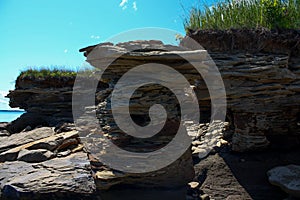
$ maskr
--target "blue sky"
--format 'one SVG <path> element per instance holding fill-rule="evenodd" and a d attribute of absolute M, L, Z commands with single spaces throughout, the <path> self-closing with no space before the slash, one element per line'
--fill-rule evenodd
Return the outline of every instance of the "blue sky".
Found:
<path fill-rule="evenodd" d="M 64 66 L 74 68 L 82 65 L 85 59 L 82 54 L 77 51 L 81 48 L 99 43 L 121 32 L 137 28 L 152 27 L 158 27 L 171 29 L 184 34 L 184 29 L 182 23 L 184 17 L 191 6 L 200 4 L 198 0 L 84 0 L 10 0 L 0 0 L 0 78 L 1 82 L 0 89 L 0 109 L 8 109 L 7 102 L 3 97 L 9 90 L 14 88 L 14 82 L 19 73 L 23 70 L 29 67 L 52 66 Z"/>

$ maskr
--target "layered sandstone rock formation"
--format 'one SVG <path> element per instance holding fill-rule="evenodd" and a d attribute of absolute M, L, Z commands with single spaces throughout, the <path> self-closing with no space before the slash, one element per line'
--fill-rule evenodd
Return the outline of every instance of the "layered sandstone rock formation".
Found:
<path fill-rule="evenodd" d="M 228 112 L 227 116 L 234 128 L 234 134 L 232 144 L 233 150 L 239 151 L 258 150 L 263 149 L 270 145 L 283 147 L 299 146 L 300 142 L 300 110 L 299 106 L 300 100 L 300 91 L 299 87 L 300 79 L 300 35 L 299 31 L 288 30 L 286 31 L 244 30 L 212 31 L 203 31 L 190 32 L 188 35 L 197 41 L 208 51 L 218 67 L 221 73 L 226 89 L 228 104 Z M 181 45 L 185 46 L 188 40 L 183 39 Z"/>
<path fill-rule="evenodd" d="M 96 47 L 89 47 L 83 50 L 87 56 L 87 61 L 97 68 L 104 68 L 107 61 L 120 53 L 120 57 L 110 65 L 102 75 L 102 81 L 110 85 L 105 91 L 97 93 L 96 97 L 100 103 L 97 107 L 97 116 L 104 135 L 110 139 L 116 145 L 131 152 L 147 153 L 155 151 L 166 146 L 176 136 L 180 122 L 180 113 L 178 110 L 179 103 L 169 89 L 157 84 L 147 84 L 137 89 L 130 98 L 130 106 L 129 104 L 130 115 L 134 122 L 140 126 L 145 126 L 150 122 L 149 113 L 150 107 L 156 104 L 163 105 L 167 113 L 166 119 L 162 121 L 150 121 L 163 128 L 155 136 L 142 139 L 130 136 L 119 128 L 112 113 L 112 107 L 121 115 L 120 119 L 121 123 L 130 125 L 125 121 L 130 117 L 121 112 L 127 108 L 123 103 L 128 90 L 132 89 L 133 85 L 140 85 L 146 79 L 145 74 L 154 74 L 151 67 L 141 72 L 134 73 L 134 78 L 129 78 L 132 82 L 131 86 L 124 84 L 120 86 L 121 90 L 116 95 L 116 103 L 112 104 L 112 93 L 115 89 L 118 80 L 127 72 L 136 66 L 156 62 L 173 66 L 177 65 L 182 71 L 190 69 L 183 69 L 183 65 L 188 63 L 177 64 L 184 60 L 175 54 L 180 50 L 187 55 L 194 56 L 193 52 L 183 51 L 180 47 L 164 45 L 158 41 L 137 41 L 114 45 L 109 43 L 102 44 Z M 178 145 L 177 150 L 180 151 L 182 147 L 185 153 L 176 157 L 175 162 L 162 169 L 139 174 L 118 172 L 111 169 L 105 169 L 98 168 L 95 175 L 97 187 L 107 187 L 111 185 L 120 183 L 127 184 L 161 186 L 167 185 L 175 187 L 186 184 L 193 179 L 193 170 L 191 152 L 189 148 Z M 88 151 L 98 146 L 103 146 L 103 141 L 97 142 L 92 135 L 93 145 L 87 144 Z M 143 170 L 148 169 L 153 164 L 146 161 L 142 163 L 136 163 Z M 161 154 L 161 158 L 154 161 L 159 165 L 166 161 Z M 111 153 L 109 148 L 101 151 L 101 156 Z M 186 73 L 187 79 L 191 80 L 193 75 L 192 73 Z M 134 159 L 134 157 L 123 155 L 129 160 Z M 173 79 L 174 86 L 176 83 L 176 75 Z M 190 129 L 189 134 L 196 131 L 199 131 Z M 93 165 L 98 165 L 96 159 Z M 172 153 L 176 155 L 176 149 Z M 165 76 L 162 73 L 158 76 Z M 187 127 L 194 125 L 190 124 Z"/>
<path fill-rule="evenodd" d="M 39 80 L 26 77 L 19 77 L 16 83 L 16 89 L 9 94 L 10 106 L 24 108 L 28 112 L 17 120 L 1 128 L 0 141 L 0 185 L 3 197 L 18 197 L 31 198 L 32 194 L 43 196 L 58 194 L 59 197 L 72 196 L 85 196 L 94 195 L 95 189 L 105 190 L 115 185 L 124 184 L 157 187 L 168 187 L 181 186 L 192 180 L 194 175 L 191 154 L 196 155 L 201 158 L 206 157 L 215 146 L 220 146 L 227 143 L 222 137 L 230 138 L 232 135 L 223 135 L 224 128 L 228 123 L 216 121 L 209 124 L 199 124 L 189 121 L 184 124 L 188 134 L 193 138 L 192 146 L 179 158 L 172 164 L 162 169 L 153 172 L 138 174 L 119 171 L 103 164 L 98 158 L 93 156 L 90 151 L 94 144 L 86 143 L 85 138 L 80 138 L 82 130 L 88 131 L 86 135 L 100 134 L 111 140 L 117 145 L 129 151 L 150 152 L 168 144 L 177 132 L 181 115 L 178 108 L 180 104 L 168 89 L 154 84 L 141 87 L 132 94 L 130 105 L 130 116 L 137 125 L 144 126 L 150 122 L 149 109 L 153 104 L 162 104 L 167 110 L 166 122 L 161 133 L 154 137 L 142 140 L 128 136 L 118 127 L 113 119 L 111 103 L 111 94 L 119 78 L 133 67 L 149 63 L 160 63 L 171 67 L 184 75 L 193 87 L 187 89 L 183 95 L 189 95 L 190 91 L 195 91 L 200 108 L 202 121 L 209 122 L 211 113 L 211 99 L 206 84 L 196 70 L 180 56 L 186 56 L 193 60 L 196 54 L 200 53 L 206 62 L 207 52 L 202 50 L 193 51 L 183 48 L 165 45 L 158 41 L 136 41 L 114 45 L 109 43 L 88 47 L 82 50 L 85 54 L 89 62 L 98 67 L 107 64 L 105 58 L 112 58 L 116 55 L 121 55 L 102 75 L 101 81 L 106 82 L 98 85 L 93 100 L 96 104 L 96 109 L 90 104 L 84 110 L 98 117 L 97 122 L 102 127 L 101 131 L 93 132 L 89 119 L 83 119 L 78 132 L 74 130 L 74 125 L 62 125 L 63 122 L 72 122 L 72 94 L 75 78 L 58 80 L 44 79 Z M 252 52 L 218 52 L 213 49 L 210 53 L 222 76 L 227 94 L 228 111 L 226 116 L 233 131 L 232 148 L 237 151 L 260 150 L 279 140 L 288 139 L 290 145 L 299 143 L 299 96 L 300 70 L 298 50 L 291 53 L 263 51 Z M 54 128 L 33 128 L 46 125 Z M 124 104 L 118 104 L 120 111 L 124 108 Z M 98 76 L 99 71 L 95 71 L 93 75 Z M 31 174 L 36 174 L 38 178 L 33 178 Z M 209 70 L 208 64 L 202 66 Z M 82 150 L 83 146 L 82 141 L 87 151 Z M 18 175 L 27 178 L 21 180 Z M 176 77 L 170 76 L 177 83 Z M 111 153 L 103 151 L 103 155 Z M 135 80 L 137 84 L 142 80 Z M 123 89 L 128 89 L 125 84 Z M 95 49 L 97 53 L 93 55 Z"/>
<path fill-rule="evenodd" d="M 9 107 L 23 109 L 27 112 L 21 117 L 10 124 L 5 128 L 11 133 L 17 133 L 22 131 L 26 128 L 34 128 L 38 126 L 55 126 L 65 122 L 73 122 L 72 105 L 72 99 L 73 87 L 76 76 L 62 77 L 46 77 L 22 76 L 22 75 L 17 78 L 15 86 L 15 90 L 10 91 L 7 97 L 10 99 Z M 99 90 L 101 90 L 107 86 L 105 84 L 99 83 Z"/>

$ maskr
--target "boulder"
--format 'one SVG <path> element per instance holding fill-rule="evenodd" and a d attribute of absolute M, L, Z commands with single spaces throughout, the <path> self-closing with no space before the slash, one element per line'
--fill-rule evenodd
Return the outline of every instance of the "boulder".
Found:
<path fill-rule="evenodd" d="M 267 173 L 269 181 L 272 185 L 274 185 L 278 186 L 287 193 L 295 197 L 300 198 L 300 166 L 298 165 L 289 165 L 285 166 L 282 166 L 276 167 L 268 171 Z"/>

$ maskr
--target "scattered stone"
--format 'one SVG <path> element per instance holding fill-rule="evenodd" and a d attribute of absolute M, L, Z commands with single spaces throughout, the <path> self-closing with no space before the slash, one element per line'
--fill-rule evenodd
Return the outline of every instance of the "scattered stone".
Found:
<path fill-rule="evenodd" d="M 199 189 L 200 185 L 199 182 L 191 182 L 187 185 L 189 185 L 191 189 Z"/>
<path fill-rule="evenodd" d="M 198 140 L 196 140 L 192 142 L 193 147 L 194 146 L 197 146 L 202 144 L 204 143 Z M 193 149 L 192 148 L 192 150 L 193 150 Z"/>
<path fill-rule="evenodd" d="M 31 163 L 36 163 L 45 161 L 53 157 L 54 155 L 53 153 L 49 151 L 44 149 L 40 149 L 32 150 L 22 149 L 19 153 L 17 159 L 17 160 L 26 162 Z"/>
<path fill-rule="evenodd" d="M 32 129 L 32 127 L 31 126 L 27 126 L 22 132 L 25 132 L 33 130 Z"/>
<path fill-rule="evenodd" d="M 67 150 L 59 152 L 58 154 L 57 152 L 57 157 L 64 157 L 69 155 L 73 152 L 71 150 L 67 149 Z"/>
<path fill-rule="evenodd" d="M 300 198 L 300 166 L 296 165 L 289 165 L 285 166 L 275 167 L 267 172 L 268 177 L 271 184 L 278 186 L 287 193 L 295 197 Z"/>
<path fill-rule="evenodd" d="M 200 197 L 201 200 L 210 200 L 210 197 L 206 194 L 202 195 Z"/>

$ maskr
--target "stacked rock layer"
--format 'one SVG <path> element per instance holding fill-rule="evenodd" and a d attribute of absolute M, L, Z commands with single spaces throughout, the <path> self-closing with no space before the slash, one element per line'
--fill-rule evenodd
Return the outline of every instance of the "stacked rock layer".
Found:
<path fill-rule="evenodd" d="M 300 76 L 300 35 L 299 31 L 291 30 L 277 30 L 271 31 L 263 30 L 233 30 L 215 31 L 200 30 L 198 31 L 191 31 L 186 38 L 181 41 L 181 45 L 186 46 L 191 37 L 200 44 L 208 51 L 218 67 L 221 73 L 226 89 L 228 104 L 228 117 L 231 121 L 231 125 L 234 126 L 235 132 L 233 139 L 233 149 L 237 151 L 260 150 L 270 145 L 281 148 L 299 146 L 300 142 L 300 126 L 299 122 L 300 110 L 299 106 L 300 100 L 300 91 L 299 86 Z"/>

